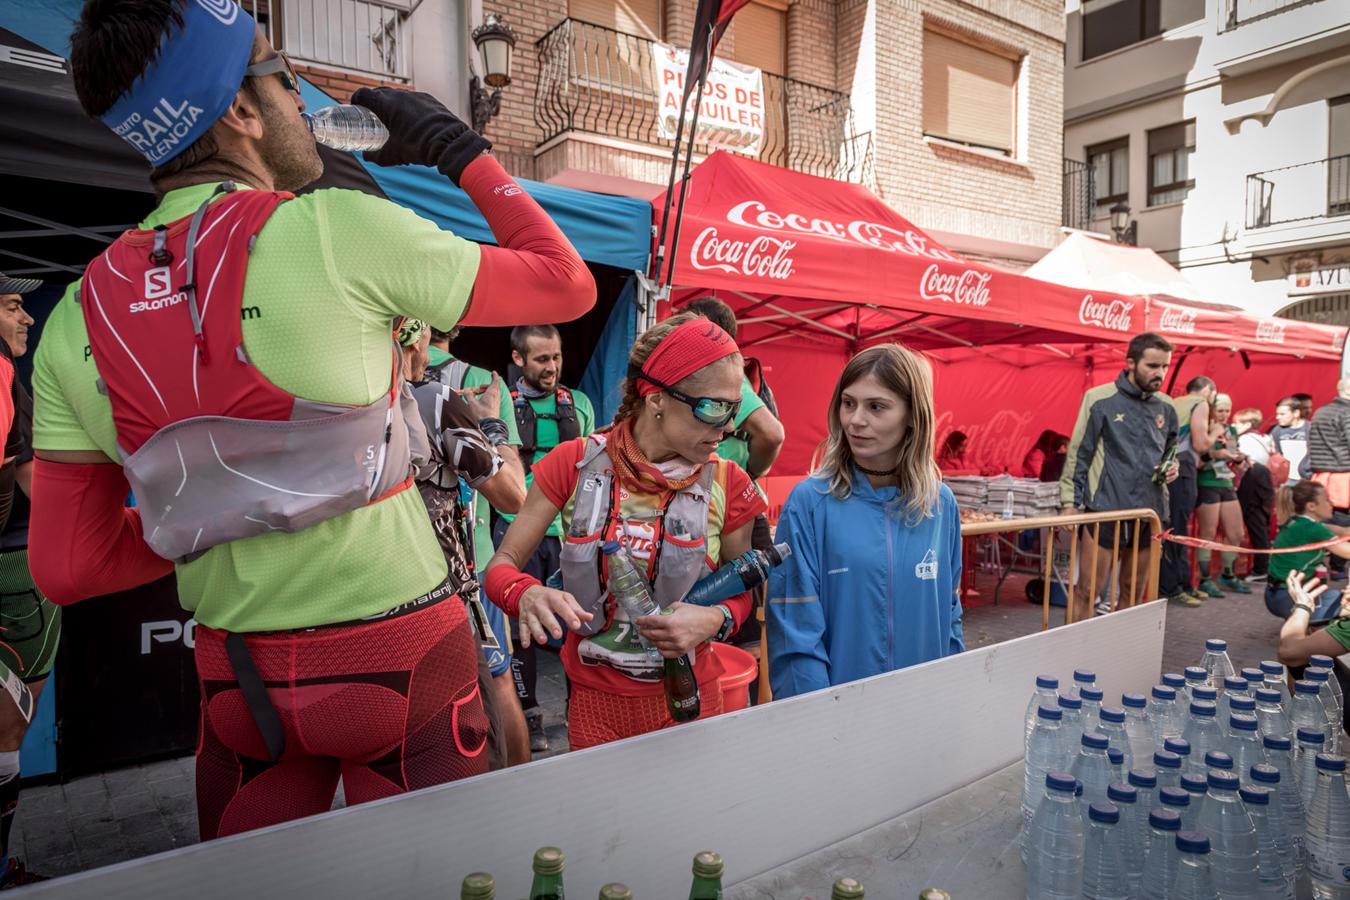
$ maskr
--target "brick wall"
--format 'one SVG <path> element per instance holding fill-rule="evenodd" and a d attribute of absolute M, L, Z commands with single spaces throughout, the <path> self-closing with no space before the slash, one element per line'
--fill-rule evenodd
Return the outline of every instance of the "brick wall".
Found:
<path fill-rule="evenodd" d="M 483 0 L 483 14 L 495 13 L 517 36 L 512 65 L 512 84 L 503 90 L 500 113 L 485 128 L 485 136 L 493 141 L 495 154 L 507 171 L 517 177 L 536 178 L 534 152 L 543 137 L 534 117 L 535 92 L 539 77 L 539 58 L 536 42 L 567 15 L 567 0 Z"/>
<path fill-rule="evenodd" d="M 399 82 L 386 81 L 372 77 L 294 63 L 296 72 L 342 104 L 348 102 L 352 93 L 362 87 L 385 87 L 410 88 L 411 85 Z"/>
<path fill-rule="evenodd" d="M 830 89 L 837 89 L 837 75 L 834 54 L 829 51 L 835 42 L 836 6 L 833 0 L 798 0 L 789 7 L 787 18 L 787 75 L 792 78 Z"/>

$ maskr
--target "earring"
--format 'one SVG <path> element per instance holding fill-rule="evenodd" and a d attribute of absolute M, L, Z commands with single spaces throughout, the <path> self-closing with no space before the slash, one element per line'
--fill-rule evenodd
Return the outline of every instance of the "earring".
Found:
<path fill-rule="evenodd" d="M 657 419 L 661 419 L 663 414 L 661 412 L 657 412 L 656 414 L 655 412 L 655 418 Z"/>

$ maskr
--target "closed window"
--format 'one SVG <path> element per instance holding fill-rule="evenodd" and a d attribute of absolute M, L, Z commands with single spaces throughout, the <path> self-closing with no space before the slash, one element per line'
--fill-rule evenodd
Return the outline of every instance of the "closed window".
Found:
<path fill-rule="evenodd" d="M 1127 137 L 1087 148 L 1088 163 L 1092 173 L 1094 195 L 1097 204 L 1104 205 L 1127 200 L 1129 187 L 1128 174 L 1129 150 Z"/>
<path fill-rule="evenodd" d="M 1190 161 L 1195 148 L 1195 124 L 1193 120 L 1148 131 L 1149 177 L 1149 206 L 1156 206 L 1184 200 L 1195 181 L 1190 176 Z"/>
<path fill-rule="evenodd" d="M 635 35 L 653 40 L 661 40 L 661 0 L 568 0 L 568 14 L 572 18 L 603 26 L 628 35 Z"/>
<path fill-rule="evenodd" d="M 1156 36 L 1167 30 L 1205 18 L 1205 0 L 1083 0 L 1081 13 L 1082 29 L 1082 57 L 1087 60 Z"/>
<path fill-rule="evenodd" d="M 923 50 L 923 133 L 929 136 L 1013 155 L 1016 145 L 1017 94 L 1020 59 L 1009 53 L 994 51 L 937 31 L 925 29 Z"/>
<path fill-rule="evenodd" d="M 786 10 L 752 1 L 736 13 L 731 29 L 733 33 L 733 51 L 729 57 L 738 63 L 759 68 L 764 72 L 781 76 L 786 74 Z"/>

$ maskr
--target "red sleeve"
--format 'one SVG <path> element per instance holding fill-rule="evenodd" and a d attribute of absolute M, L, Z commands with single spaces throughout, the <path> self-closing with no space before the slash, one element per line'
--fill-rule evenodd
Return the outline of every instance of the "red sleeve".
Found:
<path fill-rule="evenodd" d="M 588 438 L 578 438 L 559 445 L 549 452 L 531 467 L 534 485 L 538 486 L 544 494 L 555 507 L 561 509 L 574 493 L 579 475 L 576 465 L 581 460 Z"/>
<path fill-rule="evenodd" d="M 469 308 L 459 324 L 473 326 L 505 326 L 528 322 L 565 322 L 579 318 L 596 304 L 596 286 L 592 274 L 563 233 L 542 208 L 490 156 L 484 155 L 465 168 L 459 183 L 483 215 L 500 246 L 482 246 L 479 268 Z"/>
<path fill-rule="evenodd" d="M 124 508 L 129 487 L 120 465 L 59 463 L 35 459 L 28 562 L 35 582 L 47 598 L 58 604 L 68 604 L 95 596 L 116 592 L 145 584 L 173 572 L 173 564 L 155 554 L 143 540 L 139 510 Z"/>
<path fill-rule="evenodd" d="M 726 505 L 721 528 L 723 533 L 730 533 L 750 522 L 757 516 L 767 511 L 767 504 L 745 471 L 735 463 L 727 462 L 725 486 Z"/>

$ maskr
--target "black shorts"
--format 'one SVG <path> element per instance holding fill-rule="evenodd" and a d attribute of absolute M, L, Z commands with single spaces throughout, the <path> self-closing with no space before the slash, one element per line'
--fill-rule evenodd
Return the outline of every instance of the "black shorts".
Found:
<path fill-rule="evenodd" d="M 1097 544 L 1108 551 L 1113 547 L 1116 527 L 1120 526 L 1120 542 L 1118 546 L 1121 550 L 1134 547 L 1136 532 L 1142 532 L 1141 549 L 1146 549 L 1151 535 L 1151 523 L 1134 520 L 1129 520 L 1122 522 L 1102 522 L 1097 525 L 1098 531 Z M 1094 526 L 1089 524 L 1082 526 L 1084 539 L 1090 540 Z"/>
<path fill-rule="evenodd" d="M 1199 486 L 1197 505 L 1208 505 L 1231 501 L 1236 502 L 1238 498 L 1234 487 L 1228 486 L 1221 487 L 1207 486 Z"/>

